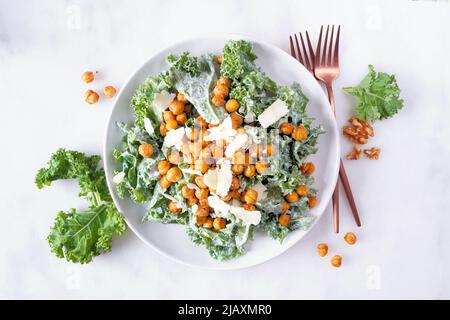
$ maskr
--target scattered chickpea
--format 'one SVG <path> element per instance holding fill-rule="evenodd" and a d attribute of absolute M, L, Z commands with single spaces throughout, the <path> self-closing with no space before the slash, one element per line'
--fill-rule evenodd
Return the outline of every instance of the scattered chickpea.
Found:
<path fill-rule="evenodd" d="M 308 195 L 308 191 L 309 191 L 307 186 L 305 185 L 299 185 L 298 187 L 297 185 L 296 191 L 299 196 L 303 196 L 304 197 Z"/>
<path fill-rule="evenodd" d="M 298 194 L 294 191 L 295 192 L 289 193 L 289 194 L 285 196 L 286 201 L 290 203 L 291 203 L 295 202 L 299 200 L 299 198 Z"/>
<path fill-rule="evenodd" d="M 166 160 L 162 160 L 157 164 L 158 172 L 162 175 L 166 175 L 168 171 L 170 168 L 170 163 Z"/>
<path fill-rule="evenodd" d="M 215 95 L 214 94 L 211 100 L 212 104 L 215 106 L 219 107 L 224 106 L 225 102 L 225 101 L 224 97 Z"/>
<path fill-rule="evenodd" d="M 160 186 L 164 189 L 167 189 L 169 186 L 170 188 L 171 182 L 167 180 L 166 176 L 165 175 L 161 177 L 159 181 Z"/>
<path fill-rule="evenodd" d="M 351 232 L 347 232 L 344 236 L 344 239 L 348 244 L 353 245 L 356 243 L 357 239 L 356 235 L 355 234 Z"/>
<path fill-rule="evenodd" d="M 209 208 L 205 207 L 199 207 L 196 212 L 196 216 L 199 217 L 207 217 L 209 214 Z"/>
<path fill-rule="evenodd" d="M 317 204 L 317 197 L 315 196 L 311 196 L 313 197 L 309 197 L 308 200 L 308 206 L 311 208 L 315 207 Z"/>
<path fill-rule="evenodd" d="M 170 120 L 166 121 L 166 128 L 168 131 L 173 130 L 178 128 L 178 122 L 174 119 L 168 119 Z"/>
<path fill-rule="evenodd" d="M 258 161 L 255 165 L 255 167 L 258 173 L 261 174 L 265 172 L 269 166 L 268 163 L 262 162 L 263 161 Z"/>
<path fill-rule="evenodd" d="M 216 60 L 218 64 L 222 64 L 223 60 L 223 56 L 222 55 L 218 55 L 216 59 Z"/>
<path fill-rule="evenodd" d="M 208 164 L 203 161 L 204 160 L 199 159 L 194 161 L 194 169 L 201 172 L 201 173 L 205 173 L 207 172 L 209 168 Z"/>
<path fill-rule="evenodd" d="M 237 129 L 241 126 L 243 122 L 243 118 L 236 113 L 237 112 L 233 112 L 229 115 L 231 116 L 232 124 L 233 129 Z"/>
<path fill-rule="evenodd" d="M 228 192 L 227 195 L 221 197 L 219 198 L 225 202 L 228 202 L 232 200 L 233 196 L 232 198 L 232 193 L 230 192 Z"/>
<path fill-rule="evenodd" d="M 256 191 L 252 189 L 249 189 L 245 191 L 243 199 L 245 203 L 252 204 L 253 204 L 256 202 L 258 195 L 257 191 Z"/>
<path fill-rule="evenodd" d="M 186 104 L 188 101 L 186 97 L 183 93 L 179 92 L 178 92 L 176 96 L 176 99 L 184 104 Z"/>
<path fill-rule="evenodd" d="M 150 158 L 153 153 L 153 146 L 150 144 L 141 144 L 138 149 L 138 151 L 141 156 L 145 158 Z"/>
<path fill-rule="evenodd" d="M 174 114 L 170 110 L 166 110 L 164 111 L 163 112 L 163 120 L 166 122 L 170 120 L 174 120 L 176 119 Z"/>
<path fill-rule="evenodd" d="M 171 164 L 175 164 L 176 165 L 180 163 L 182 159 L 181 153 L 177 151 L 173 151 L 169 154 L 168 159 L 168 160 Z"/>
<path fill-rule="evenodd" d="M 233 164 L 231 168 L 232 172 L 237 175 L 241 174 L 243 173 L 245 168 L 244 165 L 240 164 Z"/>
<path fill-rule="evenodd" d="M 195 196 L 187 199 L 187 204 L 190 206 L 192 206 L 198 202 L 198 200 Z"/>
<path fill-rule="evenodd" d="M 341 266 L 342 262 L 342 257 L 340 255 L 336 255 L 331 258 L 331 264 L 332 266 L 337 268 Z"/>
<path fill-rule="evenodd" d="M 190 189 L 187 185 L 183 185 L 181 192 L 182 190 L 182 196 L 187 199 L 191 198 L 195 196 L 195 191 L 194 189 Z"/>
<path fill-rule="evenodd" d="M 242 150 L 239 150 L 235 152 L 232 157 L 232 163 L 235 164 L 244 164 L 245 162 L 246 153 Z"/>
<path fill-rule="evenodd" d="M 169 108 L 169 109 L 174 115 L 178 115 L 184 112 L 184 103 L 178 100 L 174 100 L 170 103 Z"/>
<path fill-rule="evenodd" d="M 209 203 L 207 198 L 202 198 L 200 199 L 199 200 L 199 206 L 203 208 L 209 208 Z"/>
<path fill-rule="evenodd" d="M 245 167 L 244 174 L 245 176 L 250 178 L 251 177 L 255 175 L 256 171 L 255 166 L 250 164 Z"/>
<path fill-rule="evenodd" d="M 196 176 L 194 180 L 196 184 L 199 188 L 206 189 L 208 188 L 206 184 L 205 184 L 203 180 L 203 176 Z"/>
<path fill-rule="evenodd" d="M 228 87 L 230 87 L 231 83 L 230 79 L 229 79 L 225 77 L 222 76 L 217 80 L 216 84 L 219 85 L 224 85 Z"/>
<path fill-rule="evenodd" d="M 279 216 L 278 220 L 279 224 L 285 227 L 287 227 L 289 224 L 291 220 L 291 216 L 288 214 L 283 214 Z"/>
<path fill-rule="evenodd" d="M 85 83 L 89 83 L 93 81 L 94 81 L 94 73 L 91 71 L 87 71 L 83 73 L 81 79 L 82 77 L 82 79 Z"/>
<path fill-rule="evenodd" d="M 242 208 L 243 206 L 244 210 L 251 211 L 255 211 L 256 209 L 256 207 L 252 204 L 244 203 L 243 205 L 242 203 Z"/>
<path fill-rule="evenodd" d="M 173 167 L 169 169 L 166 175 L 167 180 L 170 182 L 175 182 L 179 181 L 182 177 L 182 173 L 181 173 L 180 169 L 177 168 L 179 167 Z"/>
<path fill-rule="evenodd" d="M 294 126 L 291 124 L 287 122 L 285 122 L 280 125 L 280 132 L 283 134 L 287 135 L 291 135 L 294 129 Z"/>
<path fill-rule="evenodd" d="M 281 207 L 281 209 L 280 213 L 282 214 L 286 213 L 289 209 L 290 206 L 288 202 L 284 201 L 280 203 Z"/>
<path fill-rule="evenodd" d="M 211 229 L 213 226 L 214 219 L 210 217 L 207 217 L 205 222 L 203 223 L 203 227 L 207 229 Z"/>
<path fill-rule="evenodd" d="M 231 197 L 234 199 L 239 199 L 240 197 L 240 192 L 237 190 L 232 190 L 231 192 L 230 190 Z"/>
<path fill-rule="evenodd" d="M 184 112 L 176 116 L 176 120 L 178 123 L 179 124 L 184 126 L 187 121 L 187 114 Z"/>
<path fill-rule="evenodd" d="M 214 229 L 219 230 L 223 229 L 225 226 L 225 219 L 221 218 L 218 218 L 218 217 L 214 219 L 213 224 Z"/>
<path fill-rule="evenodd" d="M 167 129 L 165 123 L 161 123 L 159 130 L 159 131 L 161 135 L 161 136 L 165 136 L 166 135 L 168 130 Z"/>
<path fill-rule="evenodd" d="M 239 178 L 235 177 L 233 177 L 232 180 L 230 187 L 231 190 L 238 190 L 240 186 L 240 182 Z"/>
<path fill-rule="evenodd" d="M 103 90 L 104 96 L 107 98 L 112 98 L 116 93 L 116 89 L 112 86 L 105 86 Z"/>
<path fill-rule="evenodd" d="M 319 256 L 323 257 L 327 255 L 328 251 L 328 247 L 327 244 L 323 243 L 319 243 L 321 244 L 318 244 L 317 249 Z"/>
<path fill-rule="evenodd" d="M 204 224 L 207 220 L 207 217 L 205 216 L 196 216 L 196 224 L 200 226 Z"/>
<path fill-rule="evenodd" d="M 168 205 L 168 208 L 171 213 L 175 213 L 176 214 L 181 212 L 181 208 L 178 207 L 178 203 L 174 201 L 170 201 Z"/>
<path fill-rule="evenodd" d="M 201 126 L 201 128 L 206 129 L 208 125 L 208 124 L 204 118 L 200 116 L 198 116 L 195 121 L 196 124 Z"/>
<path fill-rule="evenodd" d="M 98 102 L 99 98 L 99 96 L 95 91 L 91 90 L 87 90 L 84 95 L 84 97 L 85 101 L 89 104 L 94 104 Z"/>
<path fill-rule="evenodd" d="M 239 107 L 239 102 L 237 100 L 233 99 L 229 99 L 226 103 L 225 106 L 226 111 L 230 113 L 233 112 L 237 111 Z"/>
<path fill-rule="evenodd" d="M 306 139 L 308 135 L 308 131 L 307 130 L 304 126 L 301 125 L 294 128 L 291 135 L 294 140 L 299 141 L 304 140 Z"/>
<path fill-rule="evenodd" d="M 209 190 L 207 189 L 199 189 L 201 190 L 196 190 L 195 192 L 195 196 L 199 199 L 205 199 L 207 198 L 209 194 Z"/>
<path fill-rule="evenodd" d="M 301 172 L 307 175 L 311 175 L 315 170 L 315 167 L 313 163 L 311 162 L 304 162 L 300 167 Z"/>

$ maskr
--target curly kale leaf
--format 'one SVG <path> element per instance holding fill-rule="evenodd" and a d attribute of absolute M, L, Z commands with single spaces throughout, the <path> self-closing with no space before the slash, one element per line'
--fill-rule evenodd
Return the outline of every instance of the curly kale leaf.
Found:
<path fill-rule="evenodd" d="M 386 119 L 391 117 L 397 113 L 403 107 L 404 101 L 400 97 L 400 89 L 398 86 L 394 75 L 390 75 L 383 72 L 376 72 L 373 66 L 369 64 L 369 72 L 359 85 L 354 87 L 348 87 L 344 88 L 344 91 L 358 98 L 359 102 L 355 109 L 356 116 L 362 120 L 374 122 L 377 120 Z"/>
<path fill-rule="evenodd" d="M 172 54 L 168 55 L 167 60 L 170 65 L 177 69 L 187 73 L 191 75 L 191 76 L 195 76 L 199 75 L 202 70 L 202 67 L 198 58 L 193 56 L 192 55 L 191 57 L 189 52 L 183 52 L 181 55 L 177 56 Z"/>
<path fill-rule="evenodd" d="M 245 74 L 258 68 L 254 65 L 254 61 L 257 57 L 253 52 L 252 44 L 250 42 L 242 40 L 238 40 L 236 41 L 230 41 L 224 46 L 223 51 L 223 60 L 221 66 L 221 74 L 226 77 L 232 80 L 236 80 L 240 78 Z"/>

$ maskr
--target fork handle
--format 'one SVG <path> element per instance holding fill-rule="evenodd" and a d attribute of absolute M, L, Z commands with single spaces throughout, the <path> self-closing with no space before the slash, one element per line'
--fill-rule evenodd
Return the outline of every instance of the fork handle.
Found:
<path fill-rule="evenodd" d="M 357 226 L 360 227 L 361 223 L 360 219 L 356 205 L 352 192 L 348 179 L 342 159 L 340 159 L 340 166 L 339 175 L 345 191 L 353 216 Z"/>

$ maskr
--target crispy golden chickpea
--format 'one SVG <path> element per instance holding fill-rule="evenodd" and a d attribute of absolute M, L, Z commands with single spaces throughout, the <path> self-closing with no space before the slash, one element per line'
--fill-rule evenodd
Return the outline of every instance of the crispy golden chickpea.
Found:
<path fill-rule="evenodd" d="M 241 150 L 238 150 L 233 154 L 231 162 L 233 163 L 231 164 L 245 164 L 245 159 L 246 155 L 245 151 Z"/>
<path fill-rule="evenodd" d="M 168 159 L 168 160 L 171 164 L 175 164 L 176 165 L 180 163 L 182 159 L 182 155 L 177 151 L 173 151 L 169 154 Z"/>
<path fill-rule="evenodd" d="M 173 130 L 178 128 L 178 121 L 177 123 L 176 119 L 169 119 L 166 123 L 166 128 L 168 131 Z"/>
<path fill-rule="evenodd" d="M 190 113 L 192 110 L 192 105 L 189 103 L 187 103 L 184 108 L 184 112 L 186 113 Z"/>
<path fill-rule="evenodd" d="M 232 196 L 231 192 L 228 192 L 227 195 L 221 197 L 219 198 L 225 202 L 228 202 L 232 200 L 233 197 Z"/>
<path fill-rule="evenodd" d="M 300 167 L 301 172 L 307 175 L 311 175 L 315 171 L 315 167 L 313 163 L 311 162 L 304 162 Z"/>
<path fill-rule="evenodd" d="M 196 190 L 195 192 L 195 196 L 199 199 L 205 199 L 207 198 L 209 194 L 209 190 L 207 189 L 199 189 L 201 190 Z"/>
<path fill-rule="evenodd" d="M 187 121 L 187 114 L 184 112 L 182 113 L 181 114 L 176 116 L 176 121 L 181 125 L 185 125 L 185 124 Z"/>
<path fill-rule="evenodd" d="M 299 196 L 304 197 L 308 195 L 308 191 L 309 191 L 308 187 L 305 185 L 299 185 L 298 187 L 297 185 L 296 191 Z"/>
<path fill-rule="evenodd" d="M 289 209 L 290 206 L 288 202 L 284 201 L 280 203 L 281 207 L 280 213 L 282 214 L 286 213 Z"/>
<path fill-rule="evenodd" d="M 291 216 L 288 214 L 283 214 L 279 216 L 278 220 L 279 224 L 285 227 L 287 227 L 289 224 L 291 220 Z"/>
<path fill-rule="evenodd" d="M 299 141 L 304 140 L 306 139 L 308 135 L 308 131 L 307 130 L 304 126 L 301 125 L 294 128 L 291 135 L 294 140 Z"/>
<path fill-rule="evenodd" d="M 222 64 L 223 60 L 223 56 L 222 55 L 218 55 L 216 59 L 216 60 L 218 64 Z"/>
<path fill-rule="evenodd" d="M 170 182 L 175 182 L 179 181 L 182 177 L 182 174 L 179 168 L 177 167 L 173 167 L 169 169 L 166 175 L 167 180 Z"/>
<path fill-rule="evenodd" d="M 294 126 L 288 122 L 283 122 L 280 126 L 280 132 L 283 134 L 287 135 L 291 135 L 294 129 Z"/>
<path fill-rule="evenodd" d="M 236 113 L 237 112 L 234 112 L 230 113 L 230 114 L 232 122 L 232 126 L 235 130 L 237 129 L 241 126 L 243 122 L 243 118 Z"/>
<path fill-rule="evenodd" d="M 261 174 L 265 172 L 268 168 L 269 167 L 268 163 L 262 162 L 263 161 L 258 161 L 255 165 L 255 167 L 258 173 Z"/>
<path fill-rule="evenodd" d="M 242 174 L 243 173 L 245 168 L 243 164 L 233 164 L 231 168 L 232 172 L 236 175 Z"/>
<path fill-rule="evenodd" d="M 169 186 L 170 188 L 171 182 L 167 180 L 166 176 L 165 175 L 161 177 L 159 181 L 160 186 L 164 189 L 167 189 Z"/>
<path fill-rule="evenodd" d="M 89 104 L 94 104 L 98 102 L 99 98 L 99 96 L 95 91 L 91 90 L 87 90 L 84 95 L 84 97 L 85 101 Z"/>
<path fill-rule="evenodd" d="M 336 268 L 341 266 L 342 262 L 342 257 L 340 255 L 336 255 L 331 258 L 331 265 Z"/>
<path fill-rule="evenodd" d="M 170 201 L 168 205 L 168 208 L 171 213 L 175 213 L 176 214 L 181 212 L 181 208 L 178 207 L 178 203 L 174 201 Z"/>
<path fill-rule="evenodd" d="M 216 217 L 213 222 L 213 225 L 214 229 L 219 230 L 223 229 L 224 228 L 226 223 L 225 220 L 225 219 L 217 217 Z"/>
<path fill-rule="evenodd" d="M 328 245 L 324 243 L 320 243 L 319 245 L 318 243 L 317 249 L 319 256 L 323 257 L 327 255 L 328 251 Z"/>
<path fill-rule="evenodd" d="M 251 211 L 257 210 L 256 209 L 256 208 L 253 204 L 249 204 L 245 203 L 243 205 L 242 203 L 242 208 L 244 208 L 244 210 Z"/>
<path fill-rule="evenodd" d="M 206 184 L 205 184 L 203 180 L 203 176 L 196 176 L 194 180 L 196 184 L 199 188 L 206 189 L 208 188 Z"/>
<path fill-rule="evenodd" d="M 219 107 L 224 106 L 225 102 L 225 101 L 224 97 L 215 95 L 214 94 L 211 100 L 211 102 L 214 106 Z"/>
<path fill-rule="evenodd" d="M 201 171 L 199 172 L 203 173 L 203 174 L 207 172 L 209 167 L 207 163 L 204 161 L 200 159 L 196 159 L 194 163 L 194 170 Z"/>
<path fill-rule="evenodd" d="M 252 189 L 247 189 L 244 194 L 243 198 L 244 202 L 249 204 L 253 204 L 256 202 L 258 195 L 257 191 L 256 191 Z"/>
<path fill-rule="evenodd" d="M 256 171 L 255 166 L 251 164 L 249 165 L 247 165 L 244 170 L 244 175 L 249 178 L 255 175 Z"/>
<path fill-rule="evenodd" d="M 176 99 L 184 104 L 186 104 L 188 101 L 186 97 L 183 93 L 179 92 L 178 92 L 176 96 Z"/>
<path fill-rule="evenodd" d="M 187 199 L 187 204 L 190 206 L 192 206 L 198 202 L 198 200 L 195 196 Z"/>
<path fill-rule="evenodd" d="M 233 177 L 232 180 L 230 187 L 230 190 L 238 190 L 240 186 L 240 182 L 239 178 L 235 177 Z"/>
<path fill-rule="evenodd" d="M 228 193 L 230 193 L 232 198 L 235 199 L 240 199 L 240 195 L 241 196 L 239 191 L 237 190 L 233 190 Z"/>
<path fill-rule="evenodd" d="M 165 110 L 164 112 L 163 110 L 163 120 L 166 122 L 170 120 L 175 120 L 176 118 L 174 114 L 169 110 Z"/>
<path fill-rule="evenodd" d="M 344 239 L 348 244 L 353 245 L 356 243 L 357 239 L 355 234 L 351 232 L 347 232 L 344 236 Z"/>
<path fill-rule="evenodd" d="M 166 135 L 168 130 L 167 129 L 165 123 L 161 123 L 159 130 L 159 131 L 161 135 L 161 136 L 165 136 Z"/>
<path fill-rule="evenodd" d="M 83 73 L 81 79 L 82 77 L 82 79 L 85 83 L 89 83 L 93 81 L 94 81 L 94 73 L 91 71 L 87 71 Z"/>
<path fill-rule="evenodd" d="M 214 219 L 210 217 L 207 217 L 205 222 L 203 223 L 203 227 L 207 229 L 211 229 L 213 227 L 213 223 Z"/>
<path fill-rule="evenodd" d="M 317 204 L 317 197 L 315 196 L 311 196 L 313 197 L 309 197 L 308 200 L 308 206 L 311 208 L 315 207 Z"/>
<path fill-rule="evenodd" d="M 196 216 L 196 224 L 200 226 L 204 224 L 207 220 L 207 217 L 205 216 Z"/>
<path fill-rule="evenodd" d="M 170 163 L 166 160 L 162 160 L 160 161 L 159 162 L 157 166 L 158 170 L 158 172 L 162 175 L 166 175 L 168 171 L 170 168 Z"/>
<path fill-rule="evenodd" d="M 141 156 L 145 158 L 150 158 L 153 153 L 153 146 L 150 144 L 141 144 L 138 149 L 138 151 Z"/>
<path fill-rule="evenodd" d="M 195 191 L 194 189 L 190 189 L 187 185 L 183 185 L 181 192 L 182 190 L 182 196 L 187 199 L 191 198 L 195 196 Z"/>
<path fill-rule="evenodd" d="M 289 193 L 289 194 L 285 196 L 286 201 L 290 203 L 291 203 L 295 202 L 299 200 L 299 198 L 298 194 L 294 191 L 295 192 Z"/>
<path fill-rule="evenodd" d="M 235 99 L 230 99 L 226 102 L 225 107 L 226 111 L 230 113 L 233 112 L 237 111 L 239 107 L 239 102 Z"/>
<path fill-rule="evenodd" d="M 184 112 L 184 103 L 178 100 L 174 100 L 170 103 L 169 108 L 169 109 L 174 115 L 178 115 Z"/>
<path fill-rule="evenodd" d="M 203 198 L 199 199 L 199 206 L 203 208 L 205 208 L 209 210 L 209 203 L 207 198 Z"/>
<path fill-rule="evenodd" d="M 208 125 L 208 124 L 204 118 L 200 116 L 198 116 L 195 121 L 195 124 L 199 126 L 201 126 L 202 129 L 206 129 Z"/>
<path fill-rule="evenodd" d="M 207 207 L 198 207 L 197 211 L 196 212 L 196 216 L 199 217 L 207 217 L 209 214 L 209 208 Z"/>
<path fill-rule="evenodd" d="M 217 80 L 216 85 L 224 85 L 228 87 L 230 87 L 231 83 L 230 79 L 229 79 L 225 77 L 222 76 Z"/>
<path fill-rule="evenodd" d="M 112 98 L 116 93 L 116 89 L 112 86 L 105 86 L 103 89 L 104 96 L 107 98 Z"/>

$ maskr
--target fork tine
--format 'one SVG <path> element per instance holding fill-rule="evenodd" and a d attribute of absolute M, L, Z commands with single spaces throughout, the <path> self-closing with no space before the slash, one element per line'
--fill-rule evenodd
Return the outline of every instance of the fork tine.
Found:
<path fill-rule="evenodd" d="M 308 71 L 312 71 L 312 62 L 310 65 L 310 63 L 306 49 L 302 35 L 302 33 L 299 33 L 301 43 L 303 51 L 304 58 L 305 62 L 306 65 L 305 65 Z"/>
<path fill-rule="evenodd" d="M 312 67 L 312 71 L 314 71 L 315 64 L 315 60 L 314 51 L 313 51 L 311 43 L 308 32 L 306 30 L 306 37 L 309 51 L 311 60 Z"/>
<path fill-rule="evenodd" d="M 332 65 L 332 52 L 334 36 L 334 26 L 333 24 L 330 38 L 330 42 L 328 54 L 327 65 L 330 66 Z"/>
<path fill-rule="evenodd" d="M 290 46 L 291 56 L 292 56 L 296 59 L 297 59 L 293 43 L 292 36 L 289 36 L 290 40 Z"/>
<path fill-rule="evenodd" d="M 323 51 L 321 65 L 325 65 L 326 64 L 327 48 L 328 40 L 329 28 L 329 24 L 327 27 L 325 38 L 323 49 Z"/>
<path fill-rule="evenodd" d="M 340 24 L 338 27 L 336 40 L 335 45 L 334 53 L 333 66 L 338 67 L 339 65 L 339 48 L 340 30 Z"/>
<path fill-rule="evenodd" d="M 317 44 L 315 58 L 315 66 L 320 65 L 321 46 L 322 41 L 323 25 L 322 25 L 320 30 L 318 43 Z"/>
<path fill-rule="evenodd" d="M 298 61 L 299 59 L 300 63 L 304 65 L 304 61 L 303 61 L 301 52 L 299 44 L 296 33 L 295 36 L 294 34 L 297 49 L 298 57 Z"/>

